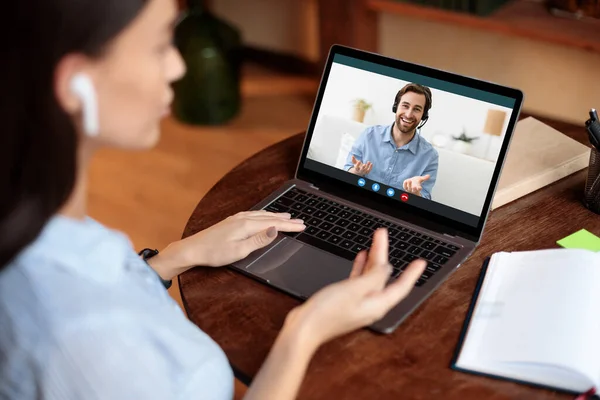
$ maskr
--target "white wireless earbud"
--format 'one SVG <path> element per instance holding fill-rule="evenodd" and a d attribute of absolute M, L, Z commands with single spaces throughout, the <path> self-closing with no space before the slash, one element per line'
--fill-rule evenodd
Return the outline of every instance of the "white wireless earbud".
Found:
<path fill-rule="evenodd" d="M 70 88 L 73 93 L 78 96 L 82 103 L 83 128 L 86 135 L 92 137 L 97 136 L 99 132 L 99 121 L 98 114 L 97 97 L 93 82 L 87 74 L 83 73 L 78 73 L 71 79 Z"/>

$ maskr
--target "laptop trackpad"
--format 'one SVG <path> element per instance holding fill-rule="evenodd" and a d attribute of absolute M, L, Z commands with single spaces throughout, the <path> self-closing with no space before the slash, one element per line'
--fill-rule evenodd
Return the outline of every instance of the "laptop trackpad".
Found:
<path fill-rule="evenodd" d="M 246 269 L 250 272 L 268 281 L 273 285 L 301 297 L 308 297 L 328 284 L 348 278 L 352 267 L 352 262 L 292 239 L 286 237 Z"/>

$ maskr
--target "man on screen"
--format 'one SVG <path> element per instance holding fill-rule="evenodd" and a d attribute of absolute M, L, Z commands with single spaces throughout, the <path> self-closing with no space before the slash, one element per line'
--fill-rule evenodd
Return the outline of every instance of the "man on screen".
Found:
<path fill-rule="evenodd" d="M 432 105 L 432 96 L 429 88 L 415 83 L 408 83 L 396 95 L 392 109 L 395 115 L 395 120 L 393 124 L 387 126 L 379 125 L 368 127 L 360 136 L 354 144 L 346 159 L 344 170 L 396 188 L 400 188 L 410 193 L 429 199 L 436 180 L 438 167 L 438 154 L 431 144 L 421 137 L 418 131 L 425 123 L 429 117 L 428 113 Z"/>

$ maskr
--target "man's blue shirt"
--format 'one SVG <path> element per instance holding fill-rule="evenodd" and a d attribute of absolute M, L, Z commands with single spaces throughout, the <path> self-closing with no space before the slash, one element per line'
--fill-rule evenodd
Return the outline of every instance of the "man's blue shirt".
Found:
<path fill-rule="evenodd" d="M 417 132 L 412 140 L 402 147 L 397 147 L 392 136 L 392 125 L 387 126 L 377 125 L 367 128 L 355 142 L 346 159 L 344 170 L 348 171 L 353 166 L 352 156 L 364 163 L 370 161 L 373 165 L 371 172 L 364 177 L 402 190 L 404 180 L 418 176 L 430 175 L 430 179 L 422 183 L 421 196 L 431 200 L 431 193 L 437 177 L 438 163 L 438 154 L 431 144 L 421 137 Z"/>

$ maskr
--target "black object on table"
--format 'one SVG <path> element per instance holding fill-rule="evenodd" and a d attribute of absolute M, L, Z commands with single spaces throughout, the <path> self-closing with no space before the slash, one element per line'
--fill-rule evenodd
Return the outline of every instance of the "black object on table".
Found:
<path fill-rule="evenodd" d="M 589 140 L 593 146 L 591 151 L 588 172 L 584 194 L 584 203 L 587 208 L 596 213 L 600 213 L 600 137 L 600 121 L 598 121 L 598 115 L 595 109 L 591 109 L 589 113 L 590 117 L 585 123 Z"/>

